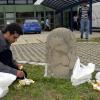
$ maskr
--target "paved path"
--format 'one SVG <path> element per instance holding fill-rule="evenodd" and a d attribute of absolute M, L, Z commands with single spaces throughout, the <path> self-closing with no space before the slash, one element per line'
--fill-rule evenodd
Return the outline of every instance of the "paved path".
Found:
<path fill-rule="evenodd" d="M 14 54 L 14 58 L 18 61 L 22 61 L 35 62 L 46 62 L 46 55 L 45 57 L 46 52 L 45 43 L 35 43 L 33 44 L 26 44 L 14 45 L 12 46 L 12 50 Z M 98 43 L 91 43 L 85 42 L 87 43 L 78 43 L 76 44 L 77 48 L 77 54 L 80 58 L 82 63 L 87 64 L 85 63 L 91 62 L 97 65 L 97 67 L 100 67 L 100 44 Z"/>
<path fill-rule="evenodd" d="M 82 63 L 85 64 L 86 64 L 90 62 L 96 64 L 96 67 L 99 68 L 100 68 L 100 43 L 87 43 L 89 42 L 84 43 L 80 42 L 82 43 L 77 43 L 77 54 L 80 58 Z"/>
<path fill-rule="evenodd" d="M 21 36 L 17 43 L 16 42 L 13 46 L 12 44 L 12 48 L 11 48 L 14 54 L 14 58 L 18 61 L 22 61 L 35 62 L 46 62 L 46 55 L 45 57 L 46 51 L 46 40 L 49 33 L 41 33 L 43 34 L 27 35 Z M 100 68 L 100 43 L 88 42 L 83 42 L 79 43 L 79 42 L 76 44 L 77 48 L 77 54 L 80 58 L 82 63 L 87 64 L 85 63 L 91 62 L 95 64 L 96 64 L 97 67 Z M 90 36 L 92 37 L 89 38 L 93 37 L 97 37 L 99 36 L 100 38 L 100 34 L 98 33 L 96 33 Z M 80 34 L 77 31 L 76 37 L 79 37 Z"/>
<path fill-rule="evenodd" d="M 17 41 L 17 42 L 14 43 L 14 45 L 19 44 L 23 44 L 36 43 L 45 43 L 48 35 L 49 35 L 49 32 L 44 32 L 41 34 L 33 34 L 25 35 L 21 35 Z"/>
<path fill-rule="evenodd" d="M 35 43 L 33 44 L 25 44 L 13 45 L 12 48 L 11 48 L 14 55 L 14 57 L 17 61 L 21 61 L 36 62 L 45 62 L 45 57 L 46 51 L 45 44 L 43 43 Z"/>
<path fill-rule="evenodd" d="M 34 34 L 24 35 L 20 36 L 20 37 L 17 42 L 14 43 L 14 45 L 18 44 L 22 44 L 35 43 L 45 43 L 48 35 L 51 33 L 47 32 L 42 32 L 42 34 Z M 92 38 L 95 37 L 100 37 L 100 33 L 94 33 L 88 37 Z M 76 38 L 80 38 L 80 32 L 76 31 L 74 31 L 75 36 Z"/>

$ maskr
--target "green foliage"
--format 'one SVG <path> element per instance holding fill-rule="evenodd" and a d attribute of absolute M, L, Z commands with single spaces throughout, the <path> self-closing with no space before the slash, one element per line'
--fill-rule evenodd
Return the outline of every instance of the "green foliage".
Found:
<path fill-rule="evenodd" d="M 28 78 L 34 79 L 35 83 L 30 85 L 31 86 L 24 86 L 20 88 L 17 88 L 18 82 L 17 80 L 13 85 L 10 86 L 9 93 L 4 98 L 0 99 L 1 100 L 100 100 L 100 92 L 98 92 L 92 89 L 92 86 L 90 84 L 86 83 L 76 87 L 72 86 L 70 80 L 62 79 L 57 79 L 50 77 L 52 78 L 45 78 L 43 77 L 44 71 L 44 67 L 42 66 L 35 66 L 26 64 L 25 66 L 25 70 L 26 70 L 28 74 Z"/>

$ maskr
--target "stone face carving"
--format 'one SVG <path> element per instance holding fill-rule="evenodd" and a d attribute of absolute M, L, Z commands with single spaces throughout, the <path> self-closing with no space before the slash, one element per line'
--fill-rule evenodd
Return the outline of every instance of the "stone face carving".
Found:
<path fill-rule="evenodd" d="M 75 39 L 74 35 L 69 29 L 63 28 L 57 28 L 50 32 L 50 34 L 47 39 L 47 44 L 46 46 L 47 50 L 46 54 L 48 67 L 47 72 L 47 76 L 50 76 L 58 78 L 67 78 L 65 79 L 70 78 L 68 77 L 72 74 L 71 72 L 74 66 L 76 59 L 76 51 L 74 43 L 75 45 Z"/>

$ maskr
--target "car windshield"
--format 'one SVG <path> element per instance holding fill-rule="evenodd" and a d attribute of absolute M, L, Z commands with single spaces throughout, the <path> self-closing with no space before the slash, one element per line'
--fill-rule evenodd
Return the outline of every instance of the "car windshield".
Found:
<path fill-rule="evenodd" d="M 25 23 L 29 23 L 36 22 L 38 23 L 38 20 L 25 20 Z"/>
<path fill-rule="evenodd" d="M 28 22 L 23 24 L 25 25 L 23 26 L 28 27 L 33 26 L 37 27 L 35 26 L 39 27 L 38 26 L 40 27 L 40 24 L 37 22 L 30 22 L 32 23 Z"/>

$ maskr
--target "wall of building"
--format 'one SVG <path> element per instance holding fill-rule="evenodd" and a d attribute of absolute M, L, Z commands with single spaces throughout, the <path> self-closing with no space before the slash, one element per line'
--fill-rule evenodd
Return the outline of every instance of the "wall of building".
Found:
<path fill-rule="evenodd" d="M 35 19 L 39 20 L 40 24 L 41 22 L 45 24 L 45 22 L 47 16 L 50 20 L 50 24 L 51 28 L 52 29 L 56 27 L 61 27 L 61 15 L 60 13 L 56 13 L 55 10 L 52 9 L 44 6 L 42 5 L 0 5 L 0 28 L 1 30 L 3 26 L 4 27 L 7 24 L 14 22 L 16 22 L 20 24 L 21 26 L 24 23 L 25 19 Z M 63 13 L 63 26 L 68 28 L 69 26 L 70 28 L 70 8 L 69 10 L 65 10 Z M 74 11 L 73 12 L 77 11 L 77 7 L 73 8 Z M 44 24 L 44 29 L 45 27 L 45 26 Z"/>
<path fill-rule="evenodd" d="M 55 26 L 55 12 L 54 10 L 44 6 L 40 5 L 0 5 L 0 29 L 6 25 L 7 24 L 14 22 L 16 22 L 22 25 L 24 23 L 25 19 L 35 19 L 39 20 L 40 24 L 41 22 L 41 21 L 45 23 L 46 18 L 47 16 L 50 20 L 50 23 L 52 30 Z"/>

